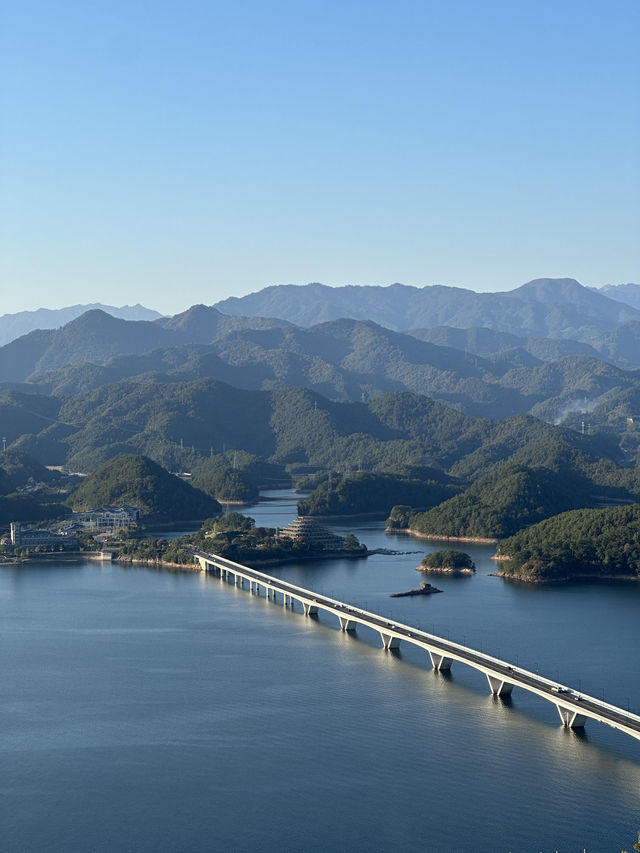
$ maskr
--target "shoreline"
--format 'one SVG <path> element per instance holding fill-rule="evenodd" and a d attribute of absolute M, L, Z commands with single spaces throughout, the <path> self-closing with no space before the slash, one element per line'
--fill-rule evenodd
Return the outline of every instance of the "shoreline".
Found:
<path fill-rule="evenodd" d="M 386 528 L 386 532 L 395 533 L 402 533 L 417 538 L 434 541 L 457 542 L 465 542 L 475 544 L 498 544 L 499 538 L 468 537 L 461 537 L 441 535 L 431 534 L 427 534 L 411 529 L 406 529 Z"/>
<path fill-rule="evenodd" d="M 425 574 L 434 574 L 456 576 L 472 576 L 477 573 L 475 569 L 467 568 L 427 567 L 420 565 L 415 570 Z"/>
<path fill-rule="evenodd" d="M 502 579 L 516 582 L 536 585 L 545 584 L 570 583 L 576 581 L 589 581 L 599 583 L 607 583 L 612 581 L 619 582 L 640 582 L 640 576 L 634 575 L 597 575 L 584 573 L 568 575 L 563 577 L 551 577 L 547 578 L 533 577 L 503 572 L 493 572 L 488 574 L 489 577 L 497 577 Z"/>
<path fill-rule="evenodd" d="M 177 563 L 155 559 L 149 559 L 137 557 L 120 557 L 112 552 L 88 552 L 57 552 L 47 553 L 26 557 L 0 560 L 0 565 L 22 565 L 26 563 L 67 562 L 80 562 L 84 560 L 107 563 L 116 563 L 120 565 L 134 565 L 181 570 L 187 572 L 197 572 L 201 571 L 198 563 Z M 378 550 L 367 550 L 360 551 L 329 551 L 312 554 L 294 554 L 251 561 L 249 568 L 275 566 L 295 562 L 310 562 L 331 559 L 355 559 L 364 558 L 377 554 Z"/>
<path fill-rule="evenodd" d="M 19 556 L 0 559 L 0 565 L 20 565 L 26 563 L 32 563 L 57 561 L 68 562 L 76 562 L 82 560 L 92 560 L 98 562 L 111 562 L 113 557 L 111 552 L 93 551 L 63 551 L 61 552 L 44 552 L 27 556 Z"/>

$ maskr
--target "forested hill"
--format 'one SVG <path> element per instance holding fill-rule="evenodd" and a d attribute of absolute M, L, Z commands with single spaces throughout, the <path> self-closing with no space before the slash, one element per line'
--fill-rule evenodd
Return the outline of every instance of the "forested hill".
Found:
<path fill-rule="evenodd" d="M 522 337 L 508 332 L 498 332 L 487 327 L 473 326 L 466 328 L 457 328 L 450 326 L 435 326 L 430 328 L 409 330 L 408 334 L 421 340 L 441 346 L 451 347 L 465 352 L 483 357 L 492 357 L 492 363 L 499 363 L 501 359 L 508 361 L 513 358 L 513 350 L 526 351 L 532 358 L 532 362 L 540 361 L 553 361 L 569 355 L 583 355 L 597 358 L 601 354 L 594 346 L 576 340 L 557 338 Z"/>
<path fill-rule="evenodd" d="M 613 436 L 605 434 L 589 435 L 545 423 L 525 414 L 499 422 L 470 416 L 422 395 L 400 392 L 380 395 L 366 403 L 336 402 L 301 388 L 266 391 L 242 390 L 207 378 L 188 382 L 153 378 L 116 382 L 93 391 L 60 398 L 9 391 L 0 392 L 0 423 L 11 453 L 25 453 L 42 464 L 66 465 L 70 471 L 90 472 L 122 454 L 147 457 L 169 471 L 192 471 L 194 483 L 210 495 L 231 500 L 254 497 L 261 483 L 318 471 L 332 474 L 333 488 L 320 488 L 307 510 L 320 513 L 388 512 L 390 499 L 415 508 L 404 515 L 412 529 L 431 535 L 504 537 L 549 515 L 572 508 L 596 505 L 604 500 L 631 500 L 639 497 L 638 468 L 620 468 L 615 463 L 621 451 Z M 111 482 L 110 467 L 91 480 L 97 490 L 90 499 L 103 502 L 100 482 Z M 415 512 L 416 507 L 434 507 L 421 515 Z"/>
<path fill-rule="evenodd" d="M 156 380 L 142 382 L 124 381 L 62 399 L 6 392 L 0 398 L 0 416 L 12 428 L 6 432 L 8 442 L 46 464 L 67 464 L 74 470 L 87 471 L 120 452 L 143 453 L 171 470 L 189 470 L 197 459 L 229 449 L 244 450 L 281 464 L 315 466 L 345 470 L 364 468 L 370 470 L 387 465 L 424 464 L 443 469 L 469 464 L 462 477 L 506 457 L 533 440 L 565 439 L 569 444 L 602 455 L 619 453 L 616 444 L 600 437 L 583 435 L 524 416 L 497 423 L 469 416 L 419 394 L 397 393 L 382 395 L 366 403 L 336 403 L 304 389 L 245 391 L 206 378 L 187 383 Z"/>
<path fill-rule="evenodd" d="M 140 305 L 115 307 L 98 303 L 75 305 L 59 309 L 40 308 L 35 310 L 0 315 L 0 347 L 35 330 L 57 329 L 85 313 L 92 310 L 99 310 L 118 318 L 135 321 L 140 320 L 153 320 L 161 318 L 160 313 Z"/>
<path fill-rule="evenodd" d="M 640 394 L 640 373 L 619 368 L 584 355 L 567 356 L 547 363 L 518 348 L 489 358 L 475 357 L 456 349 L 431 344 L 366 321 L 340 320 L 305 329 L 289 326 L 238 329 L 222 336 L 212 344 L 191 344 L 164 347 L 146 352 L 148 344 L 174 332 L 149 323 L 128 325 L 96 312 L 55 333 L 58 343 L 48 345 L 48 355 L 38 362 L 42 368 L 50 357 L 59 364 L 64 350 L 72 360 L 93 349 L 96 363 L 75 363 L 37 376 L 32 386 L 59 396 L 88 391 L 128 378 L 189 382 L 206 376 L 243 389 L 270 389 L 303 386 L 333 399 L 358 401 L 389 392 L 408 391 L 425 394 L 470 414 L 498 419 L 528 412 L 554 423 L 569 417 L 573 426 L 585 410 L 595 428 L 624 432 L 627 417 L 634 416 Z M 103 345 L 98 331 L 106 323 L 105 329 L 125 332 L 131 349 L 146 350 L 101 361 L 99 351 L 104 345 L 103 356 L 114 344 Z M 20 376 L 29 371 L 21 348 L 28 343 L 30 336 L 0 350 L 0 365 Z M 195 311 L 194 334 L 211 320 L 209 309 Z M 66 351 L 61 344 L 66 340 L 72 343 Z"/>
<path fill-rule="evenodd" d="M 144 456 L 128 454 L 119 454 L 102 465 L 79 485 L 69 498 L 69 503 L 75 511 L 81 511 L 104 505 L 131 505 L 140 508 L 142 520 L 156 522 L 167 522 L 199 520 L 215 515 L 221 511 L 221 505 L 213 498 L 168 472 L 158 464 Z"/>
<path fill-rule="evenodd" d="M 0 348 L 0 381 L 20 382 L 71 365 L 101 365 L 115 357 L 141 355 L 162 347 L 178 347 L 188 344 L 208 343 L 234 330 L 248 328 L 268 328 L 286 325 L 283 321 L 272 321 L 261 318 L 227 317 L 213 308 L 195 306 L 182 314 L 154 321 L 119 319 L 100 309 L 89 310 L 60 328 L 34 331 Z"/>
<path fill-rule="evenodd" d="M 640 503 L 635 505 L 596 510 L 583 509 L 557 515 L 520 532 L 500 543 L 500 554 L 506 559 L 501 565 L 505 575 L 531 581 L 544 581 L 565 580 L 575 577 L 607 578 L 612 576 L 635 578 L 640 577 Z"/>

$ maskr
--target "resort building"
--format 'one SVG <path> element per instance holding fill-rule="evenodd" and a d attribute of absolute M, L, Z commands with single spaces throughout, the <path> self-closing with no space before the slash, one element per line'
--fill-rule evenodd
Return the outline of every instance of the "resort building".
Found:
<path fill-rule="evenodd" d="M 329 550 L 338 550 L 344 548 L 344 540 L 340 537 L 333 534 L 326 528 L 309 516 L 300 516 L 277 534 L 281 538 L 286 538 L 310 548 Z"/>
<path fill-rule="evenodd" d="M 33 529 L 23 528 L 20 522 L 11 522 L 10 527 L 10 544 L 16 547 L 20 547 L 35 548 L 39 546 L 47 548 L 51 547 L 65 550 L 76 549 L 79 544 L 76 537 L 63 534 L 55 534 L 46 529 Z"/>
<path fill-rule="evenodd" d="M 137 507 L 123 505 L 119 507 L 107 506 L 97 507 L 84 512 L 73 512 L 71 521 L 75 524 L 79 524 L 81 528 L 91 533 L 112 533 L 118 530 L 130 528 L 138 523 L 140 512 Z"/>

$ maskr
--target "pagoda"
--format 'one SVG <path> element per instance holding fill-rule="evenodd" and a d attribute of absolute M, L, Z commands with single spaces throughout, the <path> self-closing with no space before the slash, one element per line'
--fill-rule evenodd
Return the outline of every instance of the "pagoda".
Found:
<path fill-rule="evenodd" d="M 310 549 L 321 550 L 341 550 L 344 546 L 344 539 L 333 534 L 330 530 L 320 524 L 309 516 L 299 516 L 278 534 L 279 538 L 289 539 L 296 543 L 304 545 Z"/>

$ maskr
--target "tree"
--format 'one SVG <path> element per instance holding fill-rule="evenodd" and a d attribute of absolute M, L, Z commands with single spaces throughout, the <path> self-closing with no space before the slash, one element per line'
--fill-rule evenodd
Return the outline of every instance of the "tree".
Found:
<path fill-rule="evenodd" d="M 411 506 L 401 504 L 393 506 L 390 515 L 386 522 L 386 527 L 393 529 L 406 529 L 409 525 L 409 521 L 414 512 Z"/>
<path fill-rule="evenodd" d="M 344 539 L 344 548 L 350 550 L 355 550 L 361 548 L 360 542 L 354 534 L 348 533 Z"/>
<path fill-rule="evenodd" d="M 245 532 L 250 530 L 255 527 L 255 520 L 250 517 L 234 511 L 205 521 L 203 528 L 206 532 L 211 532 L 215 534 L 219 534 L 225 532 Z"/>

